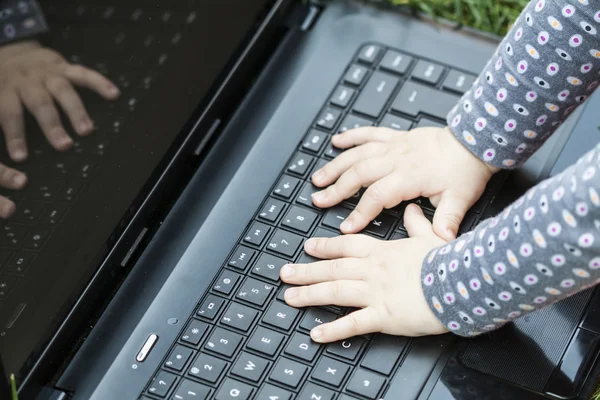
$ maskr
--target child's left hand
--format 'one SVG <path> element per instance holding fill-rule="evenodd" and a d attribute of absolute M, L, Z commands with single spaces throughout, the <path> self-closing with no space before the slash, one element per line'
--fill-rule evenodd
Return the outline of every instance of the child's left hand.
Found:
<path fill-rule="evenodd" d="M 319 342 L 331 342 L 358 335 L 376 332 L 406 336 L 420 336 L 446 333 L 445 328 L 431 310 L 423 294 L 421 283 L 421 268 L 424 258 L 429 251 L 447 243 L 434 234 L 431 223 L 426 219 L 418 206 L 412 204 L 406 208 L 404 219 L 406 228 L 411 238 L 388 242 L 361 235 L 340 236 L 329 239 L 311 239 L 306 242 L 305 250 L 308 254 L 327 261 L 286 266 L 281 271 L 281 279 L 287 283 L 297 285 L 309 285 L 287 289 L 285 299 L 290 306 L 299 307 L 318 305 L 336 305 L 361 309 L 333 322 L 319 326 L 311 331 L 312 340 Z"/>

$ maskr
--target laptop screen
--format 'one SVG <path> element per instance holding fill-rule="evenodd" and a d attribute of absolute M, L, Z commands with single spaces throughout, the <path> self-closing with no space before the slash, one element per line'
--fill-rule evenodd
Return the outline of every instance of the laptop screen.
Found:
<path fill-rule="evenodd" d="M 113 247 L 160 171 L 182 141 L 227 64 L 234 56 L 264 10 L 265 1 L 229 0 L 106 0 L 0 1 L 0 121 L 6 141 L 0 142 L 0 162 L 27 175 L 27 184 L 23 186 L 15 172 L 8 171 L 0 191 L 0 210 L 13 216 L 0 220 L 0 352 L 7 373 L 14 373 L 21 379 L 27 375 L 50 339 Z"/>

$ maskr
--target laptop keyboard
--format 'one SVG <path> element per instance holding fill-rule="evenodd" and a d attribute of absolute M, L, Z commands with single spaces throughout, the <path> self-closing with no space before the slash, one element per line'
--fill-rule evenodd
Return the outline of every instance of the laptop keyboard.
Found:
<path fill-rule="evenodd" d="M 341 152 L 330 144 L 331 134 L 363 126 L 383 126 L 404 130 L 425 126 L 444 126 L 445 117 L 476 78 L 472 75 L 377 44 L 366 44 L 358 50 L 290 160 L 208 290 L 142 395 L 142 399 L 166 398 L 175 400 L 204 399 L 231 400 L 253 399 L 268 400 L 328 400 L 377 399 L 384 394 L 409 345 L 409 339 L 378 334 L 356 337 L 326 345 L 310 341 L 309 331 L 317 325 L 332 321 L 346 314 L 350 310 L 334 306 L 294 309 L 282 300 L 286 287 L 279 279 L 279 269 L 288 262 L 311 262 L 316 260 L 302 252 L 303 242 L 310 237 L 332 237 L 340 234 L 339 227 L 360 199 L 361 192 L 341 204 L 322 211 L 312 204 L 311 193 L 317 190 L 310 182 L 310 175 Z M 376 238 L 393 240 L 408 237 L 402 221 L 405 203 L 379 214 L 363 232 Z M 471 209 L 461 229 L 468 229 L 479 220 L 484 207 L 494 193 L 494 185 L 489 185 L 481 201 Z M 420 204 L 428 218 L 432 218 L 434 209 L 427 199 L 421 198 L 412 201 Z"/>
<path fill-rule="evenodd" d="M 83 5 L 71 4 L 70 8 L 44 3 L 44 11 L 53 31 L 63 27 L 50 37 L 48 45 L 59 51 L 71 62 L 84 64 L 105 74 L 120 87 L 123 95 L 115 102 L 100 101 L 95 93 L 81 92 L 82 97 L 95 126 L 95 131 L 88 138 L 71 134 L 75 144 L 69 152 L 57 153 L 42 138 L 36 139 L 34 134 L 28 135 L 30 157 L 26 164 L 5 163 L 28 174 L 29 184 L 25 190 L 15 191 L 0 189 L 0 194 L 13 200 L 17 205 L 17 211 L 8 221 L 0 221 L 0 308 L 18 283 L 23 278 L 54 230 L 93 181 L 99 170 L 111 143 L 126 132 L 126 124 L 135 115 L 140 103 L 150 96 L 157 77 L 168 58 L 169 52 L 177 47 L 184 37 L 186 26 L 194 22 L 196 15 L 192 12 L 146 9 L 123 6 L 113 7 L 103 5 L 99 0 L 98 5 Z M 104 29 L 107 33 L 106 44 L 91 43 L 89 39 L 99 36 L 94 34 L 84 34 L 86 30 Z M 145 63 L 143 74 L 139 72 L 139 63 Z M 97 48 L 93 53 L 88 48 Z M 155 37 L 159 31 L 161 38 Z"/>

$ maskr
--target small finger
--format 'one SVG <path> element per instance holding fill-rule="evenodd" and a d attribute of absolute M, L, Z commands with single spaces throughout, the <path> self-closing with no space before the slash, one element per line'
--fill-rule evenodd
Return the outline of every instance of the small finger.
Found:
<path fill-rule="evenodd" d="M 342 153 L 322 168 L 314 173 L 312 177 L 312 181 L 316 186 L 323 187 L 329 185 L 334 182 L 345 172 L 359 161 L 379 155 L 385 151 L 385 147 L 375 144 L 367 144 L 346 151 Z"/>
<path fill-rule="evenodd" d="M 362 127 L 360 128 L 352 129 L 342 133 L 332 136 L 332 142 L 336 147 L 344 149 L 355 146 L 361 145 L 365 143 L 376 141 L 379 142 L 387 142 L 391 140 L 394 135 L 398 135 L 398 133 L 390 129 L 381 127 Z"/>
<path fill-rule="evenodd" d="M 6 219 L 10 217 L 16 211 L 16 207 L 14 203 L 10 200 L 2 196 L 0 196 L 0 218 Z"/>
<path fill-rule="evenodd" d="M 120 91 L 117 86 L 108 79 L 98 72 L 81 65 L 70 64 L 65 66 L 63 73 L 67 79 L 79 86 L 87 88 L 96 92 L 107 100 L 111 100 L 116 98 L 120 95 Z"/>
<path fill-rule="evenodd" d="M 322 305 L 336 305 L 346 307 L 366 307 L 368 304 L 368 284 L 362 281 L 346 280 L 338 280 L 331 282 L 324 282 L 306 286 L 293 287 L 286 290 L 284 296 L 286 302 L 293 307 L 302 307 Z"/>
<path fill-rule="evenodd" d="M 373 247 L 377 242 L 377 240 L 365 235 L 344 235 L 331 238 L 311 238 L 306 241 L 304 247 L 306 253 L 320 259 L 329 259 L 346 258 L 350 257 L 355 258 L 363 258 L 368 257 Z"/>
<path fill-rule="evenodd" d="M 63 109 L 69 118 L 74 129 L 79 135 L 85 135 L 91 133 L 93 129 L 93 124 L 87 112 L 83 103 L 75 90 L 67 79 L 60 77 L 50 78 L 46 83 L 46 87 Z"/>
<path fill-rule="evenodd" d="M 340 228 L 343 233 L 354 233 L 362 230 L 381 213 L 384 208 L 387 209 L 392 207 L 407 199 L 413 198 L 414 189 L 407 187 L 407 180 L 404 180 L 401 174 L 393 173 L 386 176 L 369 186 L 359 201 L 355 209 L 342 224 Z"/>
<path fill-rule="evenodd" d="M 309 264 L 303 264 L 285 265 L 280 271 L 280 277 L 284 282 L 297 285 L 304 285 L 337 280 L 361 280 L 364 276 L 364 262 L 354 258 L 340 258 L 338 259 L 320 261 Z"/>
<path fill-rule="evenodd" d="M 12 160 L 19 162 L 24 161 L 27 157 L 27 150 L 25 134 L 23 108 L 19 96 L 14 91 L 4 91 L 0 97 L 0 123 L 5 139 L 8 152 Z"/>
<path fill-rule="evenodd" d="M 345 339 L 352 337 L 381 331 L 381 324 L 377 312 L 369 307 L 353 312 L 335 321 L 321 325 L 312 329 L 311 334 L 311 338 L 316 342 L 323 343 L 327 343 Z"/>
<path fill-rule="evenodd" d="M 424 216 L 423 212 L 420 207 L 414 204 L 409 204 L 406 208 L 404 214 L 404 224 L 408 233 L 410 237 L 421 237 L 431 235 L 433 234 L 433 230 L 431 222 Z"/>
<path fill-rule="evenodd" d="M 10 168 L 0 163 L 0 186 L 4 188 L 12 189 L 14 190 L 21 189 L 26 186 L 27 182 L 27 178 L 25 174 L 12 168 Z"/>
<path fill-rule="evenodd" d="M 27 109 L 31 112 L 38 122 L 41 129 L 53 147 L 57 150 L 65 150 L 71 147 L 72 141 L 63 127 L 58 112 L 50 95 L 46 89 L 40 86 L 32 84 L 36 86 L 27 86 L 21 90 L 21 97 Z"/>
<path fill-rule="evenodd" d="M 455 239 L 458 233 L 460 225 L 469 208 L 471 207 L 474 202 L 460 195 L 455 195 L 448 191 L 443 194 L 435 212 L 433 222 L 433 227 L 436 234 L 447 241 L 451 241 Z"/>
<path fill-rule="evenodd" d="M 327 208 L 339 203 L 344 200 L 351 197 L 363 187 L 367 187 L 382 178 L 391 173 L 393 169 L 393 164 L 382 158 L 368 158 L 357 163 L 343 173 L 336 183 L 330 186 L 326 189 L 313 195 L 313 203 L 319 207 L 323 208 Z"/>

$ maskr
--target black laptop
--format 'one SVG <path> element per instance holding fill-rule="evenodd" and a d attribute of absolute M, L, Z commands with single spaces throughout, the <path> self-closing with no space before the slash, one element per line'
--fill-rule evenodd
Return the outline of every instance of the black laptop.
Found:
<path fill-rule="evenodd" d="M 41 3 L 51 31 L 37 38 L 75 63 L 83 63 L 105 74 L 120 86 L 123 95 L 115 102 L 107 102 L 88 92 L 80 91 L 97 128 L 90 137 L 76 138 L 72 150 L 58 154 L 49 147 L 32 118 L 26 121 L 31 158 L 18 168 L 28 173 L 30 185 L 20 192 L 1 191 L 19 207 L 12 219 L 0 222 L 0 351 L 4 373 L 0 398 L 9 398 L 8 377 L 14 373 L 20 399 L 268 400 L 483 399 L 589 399 L 600 373 L 598 355 L 600 292 L 591 289 L 530 315 L 485 336 L 468 340 L 448 335 L 415 339 L 372 334 L 322 346 L 311 341 L 307 333 L 313 326 L 341 317 L 349 310 L 335 306 L 294 309 L 283 303 L 279 269 L 284 263 L 310 259 L 301 250 L 306 238 L 336 236 L 340 223 L 356 205 L 361 193 L 328 210 L 317 209 L 311 202 L 310 174 L 340 153 L 329 141 L 334 133 L 362 126 L 384 126 L 402 130 L 425 126 L 442 126 L 447 113 L 468 89 L 495 49 L 498 39 L 421 20 L 407 14 L 348 1 L 317 3 L 287 0 L 55 0 Z M 529 186 L 572 163 L 595 139 L 600 95 L 578 111 L 520 173 L 494 177 L 482 198 L 469 213 L 461 229 L 465 231 L 500 210 Z M 401 205 L 383 212 L 363 232 L 384 241 L 405 238 Z M 435 210 L 426 199 L 414 199 L 430 218 Z M 0 160 L 9 160 L 2 145 Z"/>

